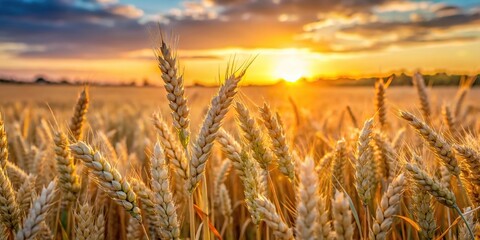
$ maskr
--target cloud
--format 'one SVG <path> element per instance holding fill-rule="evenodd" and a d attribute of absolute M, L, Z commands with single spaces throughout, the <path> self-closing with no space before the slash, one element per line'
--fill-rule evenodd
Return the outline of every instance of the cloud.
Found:
<path fill-rule="evenodd" d="M 323 53 L 369 51 L 377 51 L 393 46 L 406 46 L 476 40 L 480 35 L 480 11 L 466 10 L 457 5 L 427 2 L 372 0 L 221 0 L 184 1 L 181 8 L 165 10 L 163 14 L 156 16 L 145 16 L 143 11 L 132 5 L 122 4 L 115 0 L 56 0 L 44 1 L 4 0 L 5 4 L 0 9 L 0 43 L 17 43 L 32 47 L 14 49 L 14 53 L 22 57 L 39 58 L 45 57 L 54 58 L 109 58 L 118 56 L 125 57 L 127 53 L 147 48 L 152 45 L 148 32 L 160 20 L 163 31 L 172 31 L 180 36 L 179 47 L 185 50 L 227 49 L 238 48 L 248 49 L 269 48 L 302 48 Z M 212 58 L 209 56 L 190 56 L 191 59 Z M 7 52 L 0 47 L 0 52 Z"/>
<path fill-rule="evenodd" d="M 7 0 L 0 10 L 0 42 L 13 42 L 25 44 L 42 46 L 42 50 L 36 49 L 32 50 L 18 51 L 19 56 L 30 57 L 105 57 L 118 55 L 119 51 L 125 51 L 142 48 L 149 45 L 146 26 L 137 22 L 142 12 L 133 6 L 112 3 L 106 4 L 95 1 L 84 1 L 84 5 L 71 1 L 44 1 L 40 2 L 15 0 Z"/>

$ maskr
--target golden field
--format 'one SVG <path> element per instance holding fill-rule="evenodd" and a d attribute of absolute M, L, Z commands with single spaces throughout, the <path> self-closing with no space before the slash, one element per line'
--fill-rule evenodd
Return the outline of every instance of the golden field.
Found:
<path fill-rule="evenodd" d="M 480 234 L 480 226 L 477 222 L 477 208 L 480 203 L 480 155 L 478 133 L 479 90 L 470 88 L 467 80 L 457 88 L 430 88 L 418 83 L 423 82 L 421 75 L 415 75 L 416 85 L 409 87 L 389 87 L 380 81 L 375 87 L 323 87 L 294 84 L 266 87 L 248 87 L 236 86 L 243 76 L 241 71 L 230 73 L 221 88 L 187 87 L 164 80 L 171 86 L 168 98 L 165 88 L 104 87 L 13 85 L 0 85 L 0 107 L 2 119 L 0 126 L 0 220 L 4 233 L 0 239 L 189 239 L 390 239 L 470 239 Z"/>

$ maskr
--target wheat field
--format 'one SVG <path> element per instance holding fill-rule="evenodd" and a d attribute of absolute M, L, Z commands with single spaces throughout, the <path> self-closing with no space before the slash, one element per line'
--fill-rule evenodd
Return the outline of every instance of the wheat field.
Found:
<path fill-rule="evenodd" d="M 242 78 L 248 77 L 248 67 L 229 68 L 219 88 L 185 88 L 178 70 L 178 63 L 167 44 L 163 44 L 156 52 L 165 88 L 134 88 L 55 86 L 26 86 L 6 85 L 0 86 L 0 215 L 1 239 L 316 239 L 480 239 L 479 207 L 480 203 L 480 149 L 478 136 L 479 90 L 470 88 L 475 78 L 467 76 L 457 88 L 430 88 L 419 73 L 415 74 L 411 87 L 389 87 L 389 81 L 380 80 L 371 88 L 328 88 L 305 86 L 241 87 Z"/>

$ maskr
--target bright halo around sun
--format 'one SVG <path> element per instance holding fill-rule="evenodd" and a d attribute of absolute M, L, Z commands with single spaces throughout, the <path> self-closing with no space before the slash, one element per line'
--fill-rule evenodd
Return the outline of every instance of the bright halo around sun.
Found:
<path fill-rule="evenodd" d="M 274 70 L 274 78 L 278 79 L 282 79 L 288 82 L 295 82 L 300 79 L 309 75 L 308 66 L 310 64 L 301 57 L 291 56 L 282 57 L 277 60 Z"/>

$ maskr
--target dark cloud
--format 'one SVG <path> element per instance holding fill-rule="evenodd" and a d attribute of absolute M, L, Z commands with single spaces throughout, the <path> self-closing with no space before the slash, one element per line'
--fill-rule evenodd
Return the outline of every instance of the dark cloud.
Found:
<path fill-rule="evenodd" d="M 135 50 L 149 46 L 148 36 L 146 26 L 138 23 L 138 19 L 131 17 L 139 13 L 136 9 L 123 5 L 115 5 L 105 6 L 101 4 L 97 4 L 81 7 L 71 1 L 58 1 L 27 2 L 15 0 L 4 0 L 5 4 L 0 9 L 0 42 L 14 42 L 41 47 L 41 49 L 27 50 L 19 53 L 19 55 L 31 57 L 101 57 L 116 56 L 122 51 Z"/>

